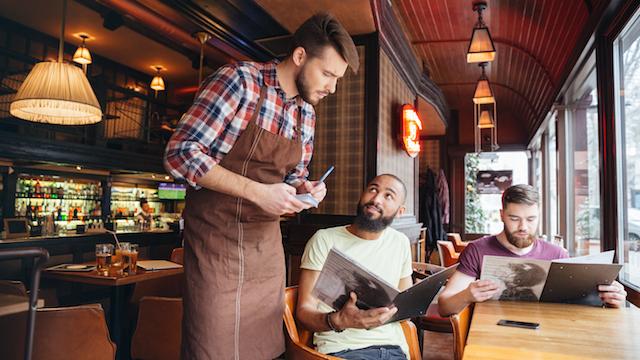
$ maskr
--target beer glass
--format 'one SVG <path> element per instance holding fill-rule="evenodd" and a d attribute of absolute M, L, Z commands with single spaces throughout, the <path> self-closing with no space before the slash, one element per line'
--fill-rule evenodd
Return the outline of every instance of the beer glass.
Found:
<path fill-rule="evenodd" d="M 111 263 L 111 258 L 113 250 L 113 244 L 96 244 L 96 249 L 95 253 L 96 255 L 96 268 L 99 275 L 105 276 L 109 276 L 109 271 Z"/>
<path fill-rule="evenodd" d="M 137 272 L 137 268 L 138 248 L 138 244 L 130 244 L 129 249 L 129 250 L 123 253 L 124 258 L 127 260 L 124 262 L 128 264 L 127 269 L 128 274 L 136 274 Z"/>
<path fill-rule="evenodd" d="M 109 276 L 116 277 L 120 277 L 124 275 L 123 271 L 125 264 L 124 265 L 123 253 L 125 248 L 128 249 L 129 243 L 121 243 L 114 248 L 113 254 L 111 258 L 111 265 L 109 271 Z"/>

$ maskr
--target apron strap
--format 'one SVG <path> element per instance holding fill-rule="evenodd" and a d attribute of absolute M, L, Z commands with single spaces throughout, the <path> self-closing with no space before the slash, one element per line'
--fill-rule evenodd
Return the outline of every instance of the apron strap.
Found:
<path fill-rule="evenodd" d="M 260 113 L 260 111 L 264 102 L 264 100 L 267 96 L 267 88 L 266 86 L 262 86 L 260 92 L 259 100 L 258 101 L 255 109 L 250 120 L 250 123 L 256 123 L 256 121 Z"/>
<path fill-rule="evenodd" d="M 301 106 L 298 106 L 296 125 L 297 141 L 298 139 L 301 143 L 302 141 L 302 122 L 301 118 L 302 108 Z"/>

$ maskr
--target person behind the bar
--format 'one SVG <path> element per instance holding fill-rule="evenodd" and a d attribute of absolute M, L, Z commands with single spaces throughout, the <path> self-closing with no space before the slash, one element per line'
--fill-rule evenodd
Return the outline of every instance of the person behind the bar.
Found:
<path fill-rule="evenodd" d="M 357 208 L 357 215 L 351 225 L 320 230 L 308 241 L 302 258 L 296 318 L 308 329 L 315 332 L 313 341 L 318 351 L 327 354 L 346 359 L 405 359 L 409 357 L 409 349 L 399 322 L 382 325 L 396 313 L 397 309 L 386 307 L 362 310 L 356 306 L 357 295 L 351 291 L 350 298 L 339 311 L 335 311 L 312 295 L 312 291 L 331 248 L 335 247 L 389 283 L 395 284 L 401 292 L 412 285 L 412 263 L 409 239 L 403 234 L 389 227 L 395 217 L 402 215 L 405 210 L 406 188 L 402 181 L 394 175 L 383 174 L 374 178 L 362 193 Z"/>
<path fill-rule="evenodd" d="M 483 257 L 487 255 L 502 256 L 526 259 L 552 260 L 565 258 L 569 256 L 565 249 L 540 239 L 537 235 L 539 216 L 539 194 L 532 186 L 521 184 L 512 186 L 505 190 L 502 197 L 502 208 L 500 212 L 504 227 L 503 231 L 497 235 L 489 236 L 471 242 L 460 255 L 457 269 L 438 298 L 439 312 L 444 316 L 457 313 L 466 306 L 472 303 L 485 301 L 492 298 L 501 288 L 493 280 L 479 280 L 482 268 Z M 626 297 L 626 290 L 615 280 L 611 285 L 599 285 L 600 297 L 604 304 L 611 307 L 619 307 L 624 304 Z"/>
<path fill-rule="evenodd" d="M 143 197 L 139 202 L 141 210 L 136 216 L 137 221 L 141 226 L 143 230 L 147 230 L 151 228 L 151 222 L 152 224 L 154 210 L 148 203 L 148 201 Z"/>
<path fill-rule="evenodd" d="M 272 359 L 284 352 L 283 324 L 285 264 L 279 220 L 281 214 L 298 212 L 311 206 L 296 199 L 295 194 L 310 193 L 319 203 L 325 196 L 327 187 L 322 183 L 308 181 L 307 167 L 312 156 L 314 132 L 316 118 L 313 105 L 336 90 L 336 84 L 349 67 L 356 73 L 359 65 L 357 50 L 349 34 L 331 14 L 319 13 L 306 20 L 294 34 L 292 50 L 282 62 L 274 61 L 265 63 L 241 62 L 222 67 L 203 82 L 192 106 L 183 117 L 167 145 L 165 156 L 165 167 L 174 177 L 186 180 L 190 185 L 186 199 L 184 240 L 184 255 L 185 285 L 182 343 L 182 359 Z"/>

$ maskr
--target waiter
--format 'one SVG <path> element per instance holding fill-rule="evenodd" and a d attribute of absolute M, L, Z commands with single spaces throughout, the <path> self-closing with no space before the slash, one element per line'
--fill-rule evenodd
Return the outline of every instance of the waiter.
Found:
<path fill-rule="evenodd" d="M 204 81 L 191 107 L 181 120 L 166 149 L 165 166 L 174 177 L 184 179 L 191 185 L 186 198 L 184 260 L 186 283 L 184 297 L 182 347 L 182 359 L 272 359 L 284 352 L 282 317 L 284 305 L 285 264 L 279 222 L 279 215 L 302 211 L 310 206 L 294 198 L 296 193 L 309 193 L 320 202 L 326 194 L 325 184 L 307 181 L 307 167 L 312 155 L 315 120 L 314 104 L 336 90 L 336 84 L 350 66 L 355 74 L 359 64 L 356 48 L 350 36 L 331 14 L 321 13 L 306 20 L 294 34 L 292 50 L 285 60 L 265 63 L 243 62 L 224 66 Z"/>

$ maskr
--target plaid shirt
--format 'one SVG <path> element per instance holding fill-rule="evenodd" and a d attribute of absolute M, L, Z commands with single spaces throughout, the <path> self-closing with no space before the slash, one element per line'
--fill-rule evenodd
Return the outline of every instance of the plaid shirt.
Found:
<path fill-rule="evenodd" d="M 276 61 L 265 63 L 241 62 L 223 67 L 204 81 L 190 109 L 183 115 L 175 132 L 168 142 L 165 153 L 165 167 L 174 178 L 186 180 L 190 185 L 198 189 L 197 180 L 218 164 L 231 149 L 248 124 L 259 99 L 262 83 L 268 87 L 267 96 L 263 102 L 262 113 L 256 120 L 256 124 L 266 130 L 289 139 L 294 139 L 296 135 L 295 125 L 298 111 L 302 111 L 301 117 L 302 129 L 302 157 L 296 168 L 286 175 L 284 181 L 294 186 L 301 184 L 308 176 L 307 168 L 312 156 L 315 125 L 315 112 L 312 106 L 297 97 L 288 100 L 284 91 L 280 86 L 276 76 Z"/>

